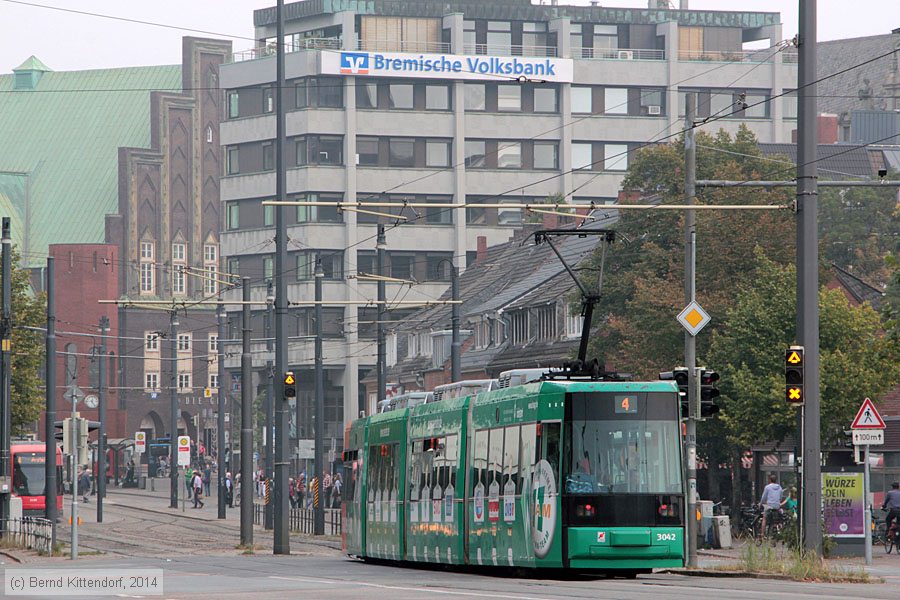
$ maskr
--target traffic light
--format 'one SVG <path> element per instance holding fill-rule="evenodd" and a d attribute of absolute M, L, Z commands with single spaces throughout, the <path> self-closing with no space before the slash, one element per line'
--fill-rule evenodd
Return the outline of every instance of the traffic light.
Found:
<path fill-rule="evenodd" d="M 804 400 L 804 376 L 803 372 L 804 358 L 804 348 L 801 346 L 791 346 L 785 352 L 785 368 L 786 402 L 793 404 L 803 404 Z"/>
<path fill-rule="evenodd" d="M 687 418 L 689 413 L 688 408 L 688 394 L 689 376 L 687 367 L 679 367 L 671 371 L 659 373 L 659 379 L 666 381 L 674 381 L 678 387 L 681 407 L 681 414 L 682 418 Z"/>
<path fill-rule="evenodd" d="M 286 371 L 284 375 L 284 398 L 296 398 L 296 382 L 294 374 L 292 371 Z"/>
<path fill-rule="evenodd" d="M 63 444 L 63 452 L 67 454 L 72 454 L 73 451 L 72 446 L 72 438 L 71 436 L 72 432 L 71 428 L 72 426 L 71 422 L 71 418 L 65 418 L 62 422 Z"/>
<path fill-rule="evenodd" d="M 78 417 L 76 420 L 76 427 L 78 436 L 77 441 L 78 446 L 77 451 L 77 459 L 79 464 L 87 464 L 90 462 L 89 431 L 89 423 L 88 419 Z"/>
<path fill-rule="evenodd" d="M 720 411 L 720 407 L 715 403 L 715 399 L 720 396 L 720 391 L 716 388 L 716 384 L 720 378 L 718 372 L 701 367 L 699 375 L 700 379 L 700 418 L 707 418 L 712 417 Z"/>

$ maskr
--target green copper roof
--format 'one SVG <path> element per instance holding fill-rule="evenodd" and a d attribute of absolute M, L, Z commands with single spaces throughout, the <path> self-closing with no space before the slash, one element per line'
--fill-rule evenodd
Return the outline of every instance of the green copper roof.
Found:
<path fill-rule="evenodd" d="M 181 66 L 136 67 L 67 72 L 52 72 L 33 56 L 15 70 L 44 70 L 32 89 L 15 89 L 15 74 L 0 75 L 0 213 L 12 217 L 13 238 L 19 246 L 25 266 L 44 265 L 49 243 L 103 243 L 105 235 L 105 215 L 118 211 L 118 147 L 150 147 L 150 90 L 181 91 Z"/>
<path fill-rule="evenodd" d="M 53 71 L 33 55 L 20 65 L 20 66 L 13 69 L 13 72 L 32 70 L 46 72 Z"/>

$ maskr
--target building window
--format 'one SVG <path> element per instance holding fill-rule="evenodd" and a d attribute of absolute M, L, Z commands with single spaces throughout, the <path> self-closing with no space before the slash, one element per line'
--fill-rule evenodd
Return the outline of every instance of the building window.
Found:
<path fill-rule="evenodd" d="M 609 114 L 628 115 L 628 90 L 625 88 L 604 88 L 604 114 Z"/>
<path fill-rule="evenodd" d="M 145 375 L 145 390 L 151 391 L 158 390 L 159 374 L 155 372 L 146 372 Z"/>
<path fill-rule="evenodd" d="M 522 169 L 522 159 L 521 142 L 498 141 L 497 158 L 497 167 L 501 169 Z"/>
<path fill-rule="evenodd" d="M 314 165 L 343 165 L 343 138 L 339 136 L 309 135 L 298 138 L 296 144 L 296 157 L 297 166 Z"/>
<path fill-rule="evenodd" d="M 343 104 L 343 83 L 341 79 L 336 77 L 310 77 L 299 80 L 295 87 L 295 103 L 297 108 L 341 108 Z"/>
<path fill-rule="evenodd" d="M 208 341 L 208 352 L 212 354 L 218 354 L 218 334 L 209 334 Z"/>
<path fill-rule="evenodd" d="M 172 246 L 172 258 L 173 262 L 184 262 L 186 254 L 186 245 L 183 243 L 174 243 Z"/>
<path fill-rule="evenodd" d="M 268 87 L 263 89 L 263 113 L 269 113 L 273 112 L 275 108 L 274 103 L 274 92 L 273 88 Z"/>
<path fill-rule="evenodd" d="M 554 87 L 535 87 L 533 90 L 533 110 L 537 113 L 558 113 L 557 89 Z"/>
<path fill-rule="evenodd" d="M 517 85 L 497 85 L 497 97 L 498 111 L 505 112 L 521 112 L 522 109 L 521 86 Z"/>
<path fill-rule="evenodd" d="M 571 86 L 571 112 L 574 114 L 592 114 L 592 88 L 588 87 L 583 87 Z"/>
<path fill-rule="evenodd" d="M 237 277 L 240 273 L 240 262 L 239 258 L 233 257 L 229 257 L 227 261 L 227 272 L 231 275 Z"/>
<path fill-rule="evenodd" d="M 150 353 L 159 351 L 159 335 L 154 332 L 147 332 L 145 335 L 145 352 Z"/>
<path fill-rule="evenodd" d="M 529 315 L 527 310 L 518 310 L 513 312 L 509 313 L 510 325 L 510 337 L 512 345 L 523 345 L 529 341 Z"/>
<path fill-rule="evenodd" d="M 747 93 L 742 97 L 743 101 L 743 106 L 747 106 L 741 111 L 744 118 L 769 118 L 769 94 L 753 94 Z"/>
<path fill-rule="evenodd" d="M 218 293 L 218 282 L 217 275 L 218 275 L 216 266 L 212 265 L 205 265 L 205 276 L 203 286 L 204 294 L 209 295 L 214 295 Z"/>
<path fill-rule="evenodd" d="M 270 171 L 275 169 L 275 163 L 274 144 L 270 142 L 266 142 L 262 146 L 263 171 Z"/>
<path fill-rule="evenodd" d="M 240 207 L 237 202 L 230 202 L 226 204 L 226 226 L 228 230 L 235 230 L 239 228 L 239 221 Z"/>
<path fill-rule="evenodd" d="M 179 392 L 190 392 L 192 387 L 191 382 L 191 373 L 178 373 L 177 379 L 177 383 Z"/>
<path fill-rule="evenodd" d="M 263 258 L 263 275 L 265 282 L 269 282 L 273 280 L 274 267 L 273 258 L 268 256 Z"/>
<path fill-rule="evenodd" d="M 203 259 L 204 263 L 216 263 L 218 260 L 218 250 L 217 245 L 213 244 L 204 244 L 204 254 Z"/>
<path fill-rule="evenodd" d="M 407 138 L 390 138 L 389 143 L 389 166 L 394 167 L 411 167 L 415 166 L 414 146 L 414 140 Z"/>
<path fill-rule="evenodd" d="M 640 115 L 661 116 L 664 114 L 663 108 L 664 98 L 664 89 L 653 89 L 643 88 L 639 90 L 640 92 Z"/>
<path fill-rule="evenodd" d="M 397 84 L 389 84 L 389 108 L 394 109 L 414 109 L 414 84 Z"/>
<path fill-rule="evenodd" d="M 535 311 L 536 327 L 536 339 L 541 340 L 551 340 L 556 338 L 556 309 L 555 304 L 537 308 Z"/>
<path fill-rule="evenodd" d="M 427 167 L 450 167 L 450 146 L 451 142 L 447 140 L 426 140 L 426 161 L 425 163 Z"/>
<path fill-rule="evenodd" d="M 443 85 L 425 85 L 425 106 L 426 110 L 440 110 L 445 111 L 451 109 L 450 96 L 450 90 L 449 86 Z"/>
<path fill-rule="evenodd" d="M 575 338 L 581 337 L 584 320 L 584 317 L 578 313 L 572 314 L 571 311 L 571 307 L 569 307 L 569 311 L 566 315 L 565 328 L 565 336 L 570 339 Z"/>
<path fill-rule="evenodd" d="M 182 295 L 186 293 L 186 278 L 185 265 L 177 263 L 173 265 L 172 278 L 172 293 L 175 295 Z"/>
<path fill-rule="evenodd" d="M 330 194 L 326 193 L 307 193 L 296 196 L 296 200 L 302 202 L 313 202 L 317 201 L 326 202 L 333 202 L 334 206 L 306 206 L 308 205 L 297 206 L 296 218 L 298 223 L 316 222 L 317 223 L 342 223 L 342 216 L 337 204 L 342 201 L 343 195 L 339 193 Z"/>
<path fill-rule="evenodd" d="M 362 166 L 377 166 L 379 161 L 379 155 L 378 151 L 379 141 L 377 137 L 357 137 L 356 142 L 357 165 Z"/>
<path fill-rule="evenodd" d="M 449 262 L 451 255 L 428 255 L 426 258 L 427 280 L 432 281 L 449 281 L 451 270 Z"/>
<path fill-rule="evenodd" d="M 355 85 L 356 95 L 356 105 L 358 109 L 376 109 L 378 106 L 378 87 L 376 83 L 372 82 L 361 82 L 358 78 Z"/>
<path fill-rule="evenodd" d="M 263 215 L 264 227 L 270 227 L 274 226 L 275 222 L 275 206 L 269 205 L 263 205 Z"/>
<path fill-rule="evenodd" d="M 609 171 L 622 171 L 627 170 L 628 162 L 628 146 L 624 144 L 604 144 L 604 170 Z"/>
<path fill-rule="evenodd" d="M 578 58 L 589 57 L 582 53 L 583 41 L 583 33 L 582 29 L 583 25 L 580 23 L 570 23 L 570 36 L 571 54 L 572 58 Z"/>
<path fill-rule="evenodd" d="M 512 45 L 511 23 L 508 21 L 488 21 L 486 35 L 487 53 L 491 54 L 508 55 L 512 54 L 511 43 Z M 521 54 L 521 49 L 518 49 L 518 53 Z"/>
<path fill-rule="evenodd" d="M 239 174 L 239 149 L 235 146 L 226 148 L 226 172 L 228 175 Z"/>
<path fill-rule="evenodd" d="M 465 140 L 465 164 L 466 168 L 481 168 L 485 167 L 485 157 L 486 153 L 485 142 L 482 140 Z"/>
<path fill-rule="evenodd" d="M 452 224 L 454 210 L 443 207 L 425 207 L 425 222 L 431 224 Z M 452 201 L 452 196 L 427 196 L 425 201 L 437 204 L 445 204 Z"/>
<path fill-rule="evenodd" d="M 534 150 L 533 165 L 534 169 L 558 169 L 558 146 L 557 142 L 540 142 L 536 141 L 534 144 Z"/>
<path fill-rule="evenodd" d="M 209 373 L 208 380 L 208 388 L 214 390 L 218 390 L 219 386 L 218 375 L 217 373 Z"/>
<path fill-rule="evenodd" d="M 783 119 L 796 119 L 798 114 L 797 96 L 796 91 L 786 91 L 782 98 L 782 103 Z"/>
<path fill-rule="evenodd" d="M 413 255 L 408 254 L 392 253 L 390 255 L 390 276 L 396 278 L 407 280 L 410 280 L 413 274 L 413 266 L 414 260 Z"/>
<path fill-rule="evenodd" d="M 618 27 L 615 25 L 599 25 L 595 24 L 593 27 L 593 56 L 597 58 L 611 55 L 610 51 L 618 48 Z"/>
<path fill-rule="evenodd" d="M 483 84 L 473 84 L 467 83 L 464 85 L 465 107 L 465 111 L 484 111 L 486 108 L 486 86 Z"/>
<path fill-rule="evenodd" d="M 141 242 L 140 249 L 140 259 L 153 260 L 154 256 L 154 248 L 155 244 L 152 242 Z"/>
<path fill-rule="evenodd" d="M 572 143 L 572 165 L 573 169 L 583 169 L 588 170 L 593 167 L 592 144 L 590 143 Z"/>
<path fill-rule="evenodd" d="M 178 334 L 177 339 L 177 350 L 180 352 L 187 352 L 191 350 L 191 334 Z"/>
<path fill-rule="evenodd" d="M 343 279 L 343 252 L 332 250 L 303 251 L 296 255 L 296 265 L 297 279 L 301 281 L 314 279 L 317 261 L 322 266 L 324 278 L 330 280 L 339 280 Z"/>
<path fill-rule="evenodd" d="M 141 293 L 152 293 L 154 289 L 154 269 L 152 263 L 141 263 L 140 268 L 140 289 Z"/>
<path fill-rule="evenodd" d="M 240 116 L 239 111 L 239 93 L 235 91 L 228 93 L 228 118 L 236 118 Z"/>

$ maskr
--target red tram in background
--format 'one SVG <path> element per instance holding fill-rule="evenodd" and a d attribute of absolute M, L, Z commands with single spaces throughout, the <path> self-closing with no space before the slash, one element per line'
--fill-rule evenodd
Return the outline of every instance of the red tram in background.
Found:
<path fill-rule="evenodd" d="M 45 497 L 46 485 L 45 470 L 46 462 L 45 443 L 34 441 L 13 441 L 11 445 L 12 479 L 12 493 L 22 499 L 23 516 L 45 517 Z M 56 450 L 57 488 L 57 506 L 58 514 L 62 514 L 63 502 L 63 461 L 61 449 L 57 446 Z"/>

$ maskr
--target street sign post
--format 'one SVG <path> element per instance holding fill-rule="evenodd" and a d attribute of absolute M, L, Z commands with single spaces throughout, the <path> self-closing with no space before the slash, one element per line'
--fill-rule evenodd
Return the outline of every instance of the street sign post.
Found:
<path fill-rule="evenodd" d="M 884 443 L 884 430 L 886 426 L 884 421 L 870 398 L 866 397 L 851 425 L 853 440 L 854 445 L 862 445 L 865 451 L 863 460 L 864 468 L 864 480 L 863 484 L 865 513 L 864 522 L 867 526 L 871 521 L 871 506 L 869 502 L 870 479 L 869 450 L 870 445 L 880 445 Z M 865 526 L 865 565 L 872 565 L 872 544 L 871 527 Z"/>
<path fill-rule="evenodd" d="M 177 465 L 180 467 L 185 467 L 190 466 L 190 436 L 178 436 L 177 461 Z"/>
<path fill-rule="evenodd" d="M 678 314 L 677 319 L 688 332 L 691 336 L 695 336 L 711 321 L 710 317 L 700 305 L 696 301 L 692 301 Z"/>
<path fill-rule="evenodd" d="M 143 454 L 146 449 L 146 433 L 142 431 L 135 432 L 134 441 L 134 452 L 137 454 Z"/>

